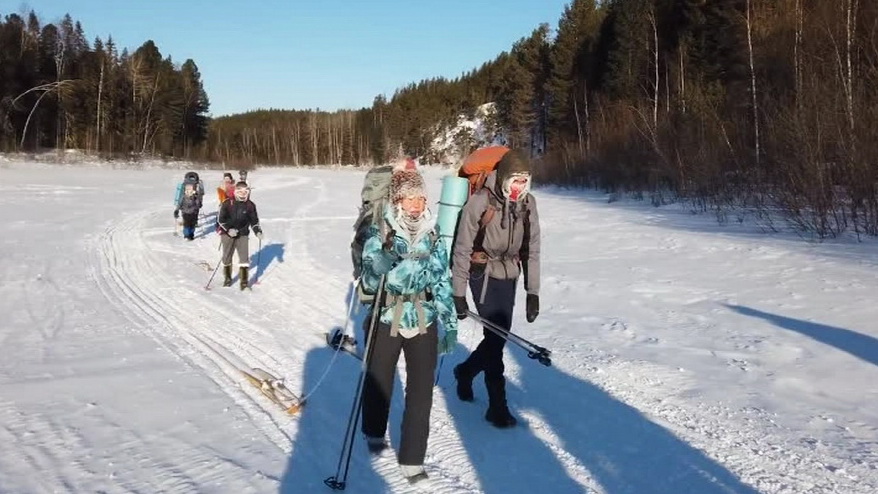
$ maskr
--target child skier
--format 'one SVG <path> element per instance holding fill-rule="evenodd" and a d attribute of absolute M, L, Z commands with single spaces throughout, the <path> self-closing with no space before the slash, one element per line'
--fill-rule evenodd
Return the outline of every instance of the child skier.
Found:
<path fill-rule="evenodd" d="M 183 222 L 183 237 L 190 241 L 194 240 L 194 234 L 198 222 L 199 212 L 202 206 L 202 196 L 198 194 L 197 184 L 193 183 L 187 183 L 184 187 L 183 193 L 180 197 L 174 211 L 174 218 L 178 219 L 181 213 Z"/>

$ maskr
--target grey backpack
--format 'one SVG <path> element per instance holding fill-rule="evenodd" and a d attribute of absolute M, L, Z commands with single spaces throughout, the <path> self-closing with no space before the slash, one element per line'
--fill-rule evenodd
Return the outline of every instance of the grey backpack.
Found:
<path fill-rule="evenodd" d="M 353 267 L 353 278 L 356 279 L 360 277 L 362 270 L 362 253 L 364 244 L 368 237 L 370 227 L 374 224 L 380 224 L 385 207 L 389 200 L 389 188 L 394 169 L 394 165 L 383 165 L 371 169 L 366 175 L 361 192 L 361 204 L 358 217 L 353 227 L 355 233 L 351 246 L 351 256 Z"/>

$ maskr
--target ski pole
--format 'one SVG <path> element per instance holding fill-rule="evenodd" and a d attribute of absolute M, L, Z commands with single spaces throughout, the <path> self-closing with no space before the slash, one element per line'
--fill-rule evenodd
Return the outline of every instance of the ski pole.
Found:
<path fill-rule="evenodd" d="M 213 272 L 204 288 L 205 290 L 209 290 L 209 287 L 215 275 L 218 270 L 219 266 L 222 262 L 223 255 L 222 255 L 216 266 Z M 237 237 L 232 239 L 232 244 L 230 248 L 231 251 L 234 252 L 235 242 L 237 241 Z M 220 242 L 220 246 L 222 245 Z"/>
<path fill-rule="evenodd" d="M 469 310 L 465 313 L 477 322 L 481 324 L 487 329 L 493 332 L 499 336 L 517 345 L 528 352 L 528 357 L 537 360 L 542 364 L 546 366 L 551 366 L 551 351 L 535 344 L 514 333 L 510 330 L 506 330 L 492 322 Z"/>
<path fill-rule="evenodd" d="M 348 475 L 356 429 L 363 403 L 363 390 L 369 363 L 374 347 L 374 341 L 377 336 L 377 322 L 380 318 L 380 313 L 384 296 L 385 275 L 380 280 L 373 308 L 364 356 L 361 368 L 361 373 L 355 393 L 349 418 L 342 449 L 337 466 L 336 474 L 325 479 L 324 483 L 333 490 L 344 490 L 346 486 L 346 480 Z"/>
<path fill-rule="evenodd" d="M 207 283 L 204 288 L 205 290 L 209 290 L 209 287 L 218 270 L 219 267 L 222 262 L 221 258 L 217 263 L 215 268 Z"/>

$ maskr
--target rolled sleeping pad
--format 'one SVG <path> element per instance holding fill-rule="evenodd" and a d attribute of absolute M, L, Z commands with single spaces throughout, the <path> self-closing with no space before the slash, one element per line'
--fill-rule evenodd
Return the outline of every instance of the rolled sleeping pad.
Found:
<path fill-rule="evenodd" d="M 175 195 L 174 204 L 175 208 L 179 204 L 184 192 L 184 182 L 183 184 L 182 182 L 177 185 Z"/>
<path fill-rule="evenodd" d="M 438 212 L 437 227 L 439 234 L 445 241 L 447 249 L 447 254 L 449 257 L 460 212 L 469 195 L 469 182 L 466 178 L 450 175 L 443 178 L 443 182 L 439 204 Z"/>

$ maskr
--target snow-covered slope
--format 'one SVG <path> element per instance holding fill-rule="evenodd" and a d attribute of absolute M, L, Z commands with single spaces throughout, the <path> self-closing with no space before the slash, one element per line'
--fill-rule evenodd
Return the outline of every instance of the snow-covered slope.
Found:
<path fill-rule="evenodd" d="M 432 142 L 430 147 L 431 151 L 422 161 L 435 164 L 452 165 L 459 164 L 471 149 L 492 145 L 505 145 L 505 137 L 496 120 L 496 105 L 492 103 L 487 103 L 476 108 L 472 115 L 460 115 L 454 124 L 440 130 L 436 138 Z"/>

